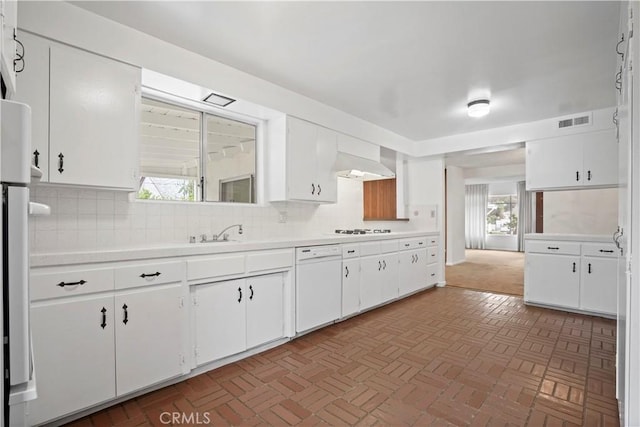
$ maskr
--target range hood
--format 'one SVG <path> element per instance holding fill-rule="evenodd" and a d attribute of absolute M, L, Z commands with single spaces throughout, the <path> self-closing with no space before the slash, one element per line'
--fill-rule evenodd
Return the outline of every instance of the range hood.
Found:
<path fill-rule="evenodd" d="M 368 180 L 390 178 L 395 177 L 395 173 L 379 162 L 370 159 L 342 152 L 338 152 L 336 160 L 333 169 L 336 172 L 337 176 L 355 179 Z"/>

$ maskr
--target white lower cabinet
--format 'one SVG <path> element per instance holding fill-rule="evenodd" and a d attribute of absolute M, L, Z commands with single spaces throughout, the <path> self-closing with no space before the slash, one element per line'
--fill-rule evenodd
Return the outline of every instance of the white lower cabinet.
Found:
<path fill-rule="evenodd" d="M 392 254 L 385 254 L 381 259 L 382 263 L 381 278 L 382 302 L 389 301 L 398 298 L 399 294 L 398 271 L 398 256 L 397 252 Z"/>
<path fill-rule="evenodd" d="M 584 310 L 589 311 L 612 314 L 617 312 L 617 298 L 616 283 L 618 264 L 617 258 L 604 258 L 585 256 L 583 259 L 581 285 L 580 308 Z"/>
<path fill-rule="evenodd" d="M 427 248 L 423 249 L 418 249 L 400 252 L 399 257 L 399 292 L 400 296 L 406 295 L 417 291 L 423 288 L 428 284 L 427 263 L 428 259 L 427 254 Z"/>
<path fill-rule="evenodd" d="M 569 241 L 555 241 L 527 240 L 525 256 L 525 287 L 524 298 L 527 302 L 610 316 L 615 315 L 617 310 L 617 253 L 613 244 Z"/>
<path fill-rule="evenodd" d="M 40 302 L 32 304 L 31 313 L 34 365 L 36 371 L 38 398 L 28 403 L 29 412 L 28 419 L 29 426 L 39 424 L 111 399 L 116 396 L 115 382 L 114 319 L 114 296 L 102 294 Z"/>
<path fill-rule="evenodd" d="M 181 283 L 164 286 L 156 286 L 149 289 L 144 288 L 118 293 L 115 298 L 116 352 L 116 376 L 117 394 L 122 395 L 179 375 L 181 374 L 184 361 L 181 343 L 183 333 L 182 329 L 183 303 Z"/>
<path fill-rule="evenodd" d="M 395 252 L 394 254 L 385 254 L 363 257 L 360 262 L 361 266 L 360 303 L 361 309 L 367 309 L 398 297 L 398 256 Z"/>
<path fill-rule="evenodd" d="M 283 295 L 284 283 L 283 272 L 266 275 L 194 286 L 195 330 L 195 346 L 196 364 L 200 365 L 232 355 L 282 337 L 284 333 L 284 314 Z"/>
<path fill-rule="evenodd" d="M 528 301 L 564 307 L 578 307 L 580 291 L 580 257 L 572 255 L 553 255 L 533 253 L 527 254 L 526 263 L 526 272 L 529 286 L 525 286 L 525 300 Z"/>
<path fill-rule="evenodd" d="M 360 283 L 361 279 L 360 264 L 360 258 L 344 259 L 342 265 L 342 318 L 358 313 L 360 309 Z"/>

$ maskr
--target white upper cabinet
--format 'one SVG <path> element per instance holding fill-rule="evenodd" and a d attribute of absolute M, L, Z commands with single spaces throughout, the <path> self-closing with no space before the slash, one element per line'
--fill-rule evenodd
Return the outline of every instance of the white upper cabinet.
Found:
<path fill-rule="evenodd" d="M 618 150 L 614 129 L 596 132 L 577 134 L 556 138 L 527 142 L 526 147 L 526 180 L 527 190 L 565 189 L 591 187 L 609 187 L 616 186 L 618 182 L 617 163 L 617 154 Z"/>
<path fill-rule="evenodd" d="M 268 126 L 268 148 L 266 153 L 267 169 L 267 201 L 284 201 L 288 200 L 323 203 L 335 203 L 337 199 L 337 179 L 334 169 L 337 153 L 337 132 L 291 116 L 270 120 Z"/>
<path fill-rule="evenodd" d="M 50 182 L 65 184 L 79 184 L 96 186 L 134 189 L 137 163 L 137 151 L 139 112 L 140 69 L 115 61 L 72 48 L 56 44 L 51 46 L 50 71 L 50 137 L 49 170 Z"/>
<path fill-rule="evenodd" d="M 49 65 L 50 43 L 44 39 L 21 31 L 18 36 L 28 54 L 23 71 L 17 75 L 17 83 L 20 88 L 16 93 L 15 100 L 28 104 L 31 108 L 32 118 L 32 164 L 40 168 L 43 174 L 42 181 L 47 183 L 49 175 L 48 170 L 49 118 Z"/>
<path fill-rule="evenodd" d="M 43 170 L 42 181 L 51 183 L 135 190 L 137 186 L 138 152 L 138 135 L 141 69 L 123 63 L 21 32 L 19 38 L 25 46 L 25 69 L 17 75 L 20 88 L 15 99 L 26 103 L 32 107 L 33 132 L 32 137 L 33 153 L 32 162 Z"/>

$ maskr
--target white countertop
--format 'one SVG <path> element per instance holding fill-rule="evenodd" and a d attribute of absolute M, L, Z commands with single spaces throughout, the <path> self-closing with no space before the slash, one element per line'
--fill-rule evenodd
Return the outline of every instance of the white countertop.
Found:
<path fill-rule="evenodd" d="M 529 234 L 525 234 L 525 240 L 540 240 L 563 241 L 589 242 L 606 243 L 613 243 L 612 235 L 597 235 L 575 234 L 567 234 L 545 233 L 531 233 Z"/>
<path fill-rule="evenodd" d="M 42 253 L 30 254 L 30 267 L 60 266 L 66 265 L 126 261 L 159 258 L 202 255 L 235 252 L 284 248 L 293 247 L 360 242 L 424 236 L 437 236 L 440 232 L 415 232 L 402 232 L 380 233 L 361 235 L 339 235 L 335 234 L 311 236 L 296 238 L 286 238 L 257 241 L 248 240 L 244 241 L 233 241 L 213 243 L 169 243 L 152 246 L 115 248 L 105 250 L 57 253 Z"/>

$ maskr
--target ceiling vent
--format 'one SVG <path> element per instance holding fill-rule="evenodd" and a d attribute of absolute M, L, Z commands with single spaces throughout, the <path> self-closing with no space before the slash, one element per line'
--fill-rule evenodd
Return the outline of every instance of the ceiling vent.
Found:
<path fill-rule="evenodd" d="M 563 128 L 590 125 L 591 123 L 591 113 L 585 115 L 568 118 L 558 120 L 558 128 L 562 129 Z"/>

